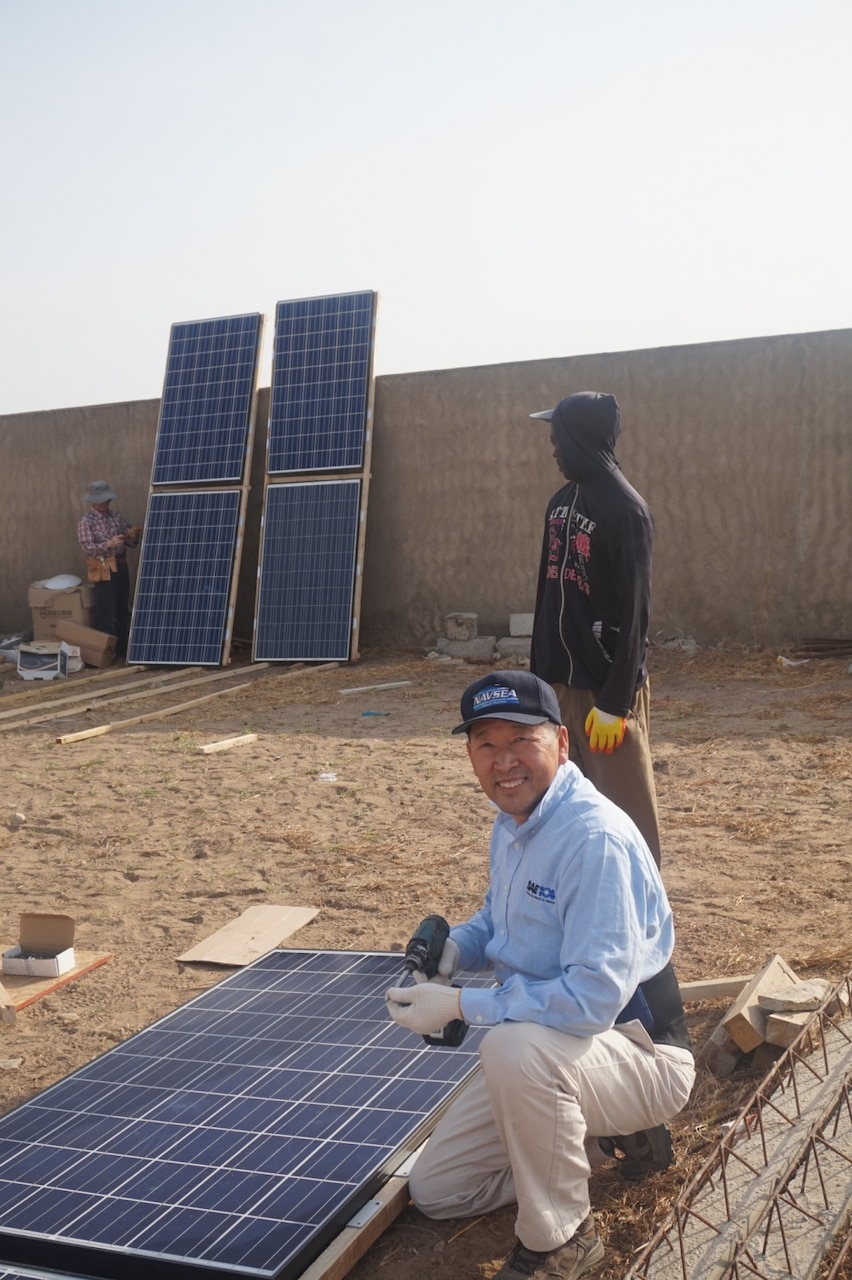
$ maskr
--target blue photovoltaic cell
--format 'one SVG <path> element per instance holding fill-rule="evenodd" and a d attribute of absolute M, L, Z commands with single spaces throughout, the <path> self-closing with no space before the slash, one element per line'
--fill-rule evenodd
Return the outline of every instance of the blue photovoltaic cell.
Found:
<path fill-rule="evenodd" d="M 374 338 L 376 293 L 364 292 L 277 303 L 276 313 L 268 442 L 267 472 L 273 474 L 361 468 L 363 461 Z"/>
<path fill-rule="evenodd" d="M 229 608 L 231 579 L 239 523 L 241 490 L 152 493 L 147 510 L 127 658 L 130 664 L 217 665 L 221 659 Z"/>
<path fill-rule="evenodd" d="M 248 436 L 256 388 L 262 318 L 260 313 L 172 325 L 152 473 L 152 485 L 242 481 Z"/>
<path fill-rule="evenodd" d="M 442 1110 L 477 1068 L 480 1031 L 471 1030 L 460 1049 L 432 1047 L 389 1020 L 383 993 L 401 979 L 401 954 L 274 950 L 0 1119 L 0 1256 L 7 1266 L 42 1267 L 118 1280 L 196 1280 L 233 1276 L 294 1280 L 425 1137 Z"/>
<path fill-rule="evenodd" d="M 352 611 L 359 523 L 360 480 L 271 484 L 267 486 L 259 569 L 253 660 L 348 661 L 353 623 Z"/>

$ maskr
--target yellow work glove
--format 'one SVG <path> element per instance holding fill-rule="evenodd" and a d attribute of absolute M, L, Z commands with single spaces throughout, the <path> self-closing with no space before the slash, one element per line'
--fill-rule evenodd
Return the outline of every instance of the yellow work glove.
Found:
<path fill-rule="evenodd" d="M 622 716 L 614 716 L 593 707 L 587 716 L 584 727 L 592 752 L 603 752 L 610 754 L 622 744 L 626 729 L 626 718 Z"/>

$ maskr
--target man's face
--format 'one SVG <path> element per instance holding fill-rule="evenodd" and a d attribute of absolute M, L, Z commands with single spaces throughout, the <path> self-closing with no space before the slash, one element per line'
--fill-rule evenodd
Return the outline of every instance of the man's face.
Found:
<path fill-rule="evenodd" d="M 568 760 L 568 736 L 566 728 L 548 723 L 532 726 L 496 718 L 487 718 L 475 723 L 470 730 L 467 747 L 472 766 L 483 791 L 502 810 L 520 824 L 527 820 L 550 786 L 560 765 Z"/>
<path fill-rule="evenodd" d="M 111 499 L 107 501 L 92 504 L 94 510 L 101 514 L 105 514 L 109 511 Z"/>
<path fill-rule="evenodd" d="M 553 456 L 560 472 L 566 480 L 571 480 L 572 478 L 568 471 L 566 462 L 557 441 L 554 430 L 551 427 L 550 438 L 553 449 Z"/>

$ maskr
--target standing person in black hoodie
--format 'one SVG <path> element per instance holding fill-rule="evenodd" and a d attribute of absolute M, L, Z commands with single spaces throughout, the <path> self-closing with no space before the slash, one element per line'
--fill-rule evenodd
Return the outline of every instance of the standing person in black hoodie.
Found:
<path fill-rule="evenodd" d="M 554 687 L 569 734 L 570 758 L 595 786 L 633 819 L 659 866 L 660 846 L 656 799 L 649 740 L 649 691 L 647 657 L 654 521 L 647 503 L 624 477 L 613 452 L 621 427 L 620 409 L 613 394 L 580 391 L 565 398 L 553 409 L 529 415 L 550 422 L 554 458 L 567 483 L 552 498 L 548 507 L 539 575 L 531 653 L 531 671 Z"/>

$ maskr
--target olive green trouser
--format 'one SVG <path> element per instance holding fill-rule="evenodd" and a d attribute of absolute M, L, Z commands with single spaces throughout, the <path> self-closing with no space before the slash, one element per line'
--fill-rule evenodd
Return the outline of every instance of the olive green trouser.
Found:
<path fill-rule="evenodd" d="M 595 691 L 570 687 L 559 683 L 553 684 L 569 736 L 569 758 L 597 788 L 603 794 L 620 807 L 633 821 L 644 838 L 658 867 L 661 860 L 660 840 L 655 787 L 649 739 L 650 695 L 650 681 L 646 682 L 636 693 L 628 716 L 624 741 L 612 754 L 591 751 L 585 729 L 585 722 L 589 712 L 595 705 Z"/>

